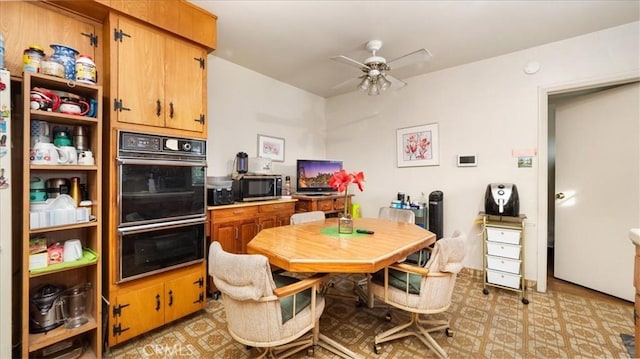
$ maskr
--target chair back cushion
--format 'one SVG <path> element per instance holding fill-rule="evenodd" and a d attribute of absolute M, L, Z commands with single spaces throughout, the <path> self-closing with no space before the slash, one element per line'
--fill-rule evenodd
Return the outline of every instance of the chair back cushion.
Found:
<path fill-rule="evenodd" d="M 387 207 L 381 207 L 378 214 L 378 218 L 391 219 L 400 222 L 410 223 L 415 224 L 415 215 L 413 211 Z"/>
<path fill-rule="evenodd" d="M 273 295 L 273 291 L 276 287 L 271 272 L 268 260 L 265 256 L 255 254 L 251 255 L 233 254 L 225 252 L 217 241 L 213 241 L 210 246 L 209 259 L 209 273 L 213 276 L 214 282 L 217 288 L 226 295 L 237 300 L 257 300 L 264 296 L 269 296 Z"/>
<path fill-rule="evenodd" d="M 291 225 L 299 224 L 316 221 L 325 220 L 325 213 L 322 211 L 313 211 L 311 212 L 306 212 L 296 213 L 291 216 L 290 221 Z"/>
<path fill-rule="evenodd" d="M 436 242 L 434 249 L 425 267 L 432 272 L 443 272 L 458 273 L 463 267 L 463 261 L 466 255 L 465 242 L 466 238 L 460 231 L 455 231 L 451 237 L 441 239 Z"/>

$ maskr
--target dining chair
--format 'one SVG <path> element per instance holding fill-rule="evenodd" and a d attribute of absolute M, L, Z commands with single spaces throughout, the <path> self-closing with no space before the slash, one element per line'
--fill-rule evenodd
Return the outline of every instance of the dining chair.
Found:
<path fill-rule="evenodd" d="M 324 275 L 317 275 L 300 280 L 286 276 L 271 273 L 268 260 L 265 256 L 257 254 L 233 254 L 224 251 L 218 241 L 213 241 L 210 246 L 208 268 L 215 284 L 222 296 L 228 331 L 233 339 L 249 347 L 255 347 L 261 350 L 260 359 L 266 356 L 284 358 L 305 349 L 312 355 L 314 346 L 319 343 L 319 319 L 325 307 L 325 300 L 318 292 L 319 286 L 324 279 Z"/>
<path fill-rule="evenodd" d="M 312 211 L 310 212 L 305 212 L 295 213 L 291 216 L 290 221 L 291 225 L 299 224 L 316 221 L 325 220 L 325 213 L 322 211 Z"/>
<path fill-rule="evenodd" d="M 436 242 L 431 257 L 424 267 L 405 263 L 399 263 L 386 267 L 382 273 L 373 276 L 369 288 L 375 298 L 380 300 L 389 305 L 409 313 L 411 318 L 408 322 L 397 326 L 375 336 L 374 341 L 374 352 L 378 354 L 381 350 L 381 343 L 409 336 L 414 336 L 441 358 L 448 358 L 447 354 L 429 333 L 445 329 L 445 333 L 449 338 L 454 334 L 449 325 L 449 319 L 428 319 L 421 316 L 445 312 L 452 303 L 452 297 L 457 275 L 463 267 L 463 263 L 466 253 L 465 242 L 467 237 L 459 231 L 455 231 L 451 237 L 443 238 Z"/>

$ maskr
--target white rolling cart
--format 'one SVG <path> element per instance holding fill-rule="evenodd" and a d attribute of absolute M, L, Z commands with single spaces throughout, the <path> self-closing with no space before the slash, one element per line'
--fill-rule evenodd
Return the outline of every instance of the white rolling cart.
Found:
<path fill-rule="evenodd" d="M 522 214 L 516 217 L 491 215 L 481 212 L 483 236 L 483 294 L 489 295 L 488 285 L 522 293 L 522 303 L 526 305 L 529 301 L 526 294 L 526 286 L 524 273 L 525 265 L 525 236 L 524 227 L 526 216 Z"/>

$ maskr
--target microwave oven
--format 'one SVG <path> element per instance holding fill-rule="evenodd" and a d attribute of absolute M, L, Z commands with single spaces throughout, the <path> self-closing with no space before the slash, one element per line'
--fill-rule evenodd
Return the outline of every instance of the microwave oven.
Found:
<path fill-rule="evenodd" d="M 277 199 L 282 196 L 282 176 L 278 175 L 268 175 L 246 174 L 233 179 L 232 190 L 235 201 L 242 202 Z"/>

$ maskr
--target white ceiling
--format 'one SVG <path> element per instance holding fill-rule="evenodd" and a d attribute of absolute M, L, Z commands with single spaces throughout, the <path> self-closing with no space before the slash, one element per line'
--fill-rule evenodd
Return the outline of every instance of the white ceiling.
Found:
<path fill-rule="evenodd" d="M 421 48 L 426 48 L 434 55 L 428 63 L 392 69 L 391 75 L 403 79 L 425 73 L 476 61 L 567 38 L 631 22 L 640 20 L 640 0 L 498 1 L 336 1 L 266 1 L 188 0 L 218 16 L 218 45 L 214 55 L 283 82 L 323 97 L 328 97 L 355 90 L 356 81 L 351 86 L 335 88 L 338 84 L 361 75 L 360 69 L 330 60 L 332 56 L 343 55 L 362 61 L 371 54 L 364 47 L 367 41 L 374 39 L 383 40 L 383 46 L 378 54 L 389 60 Z"/>

